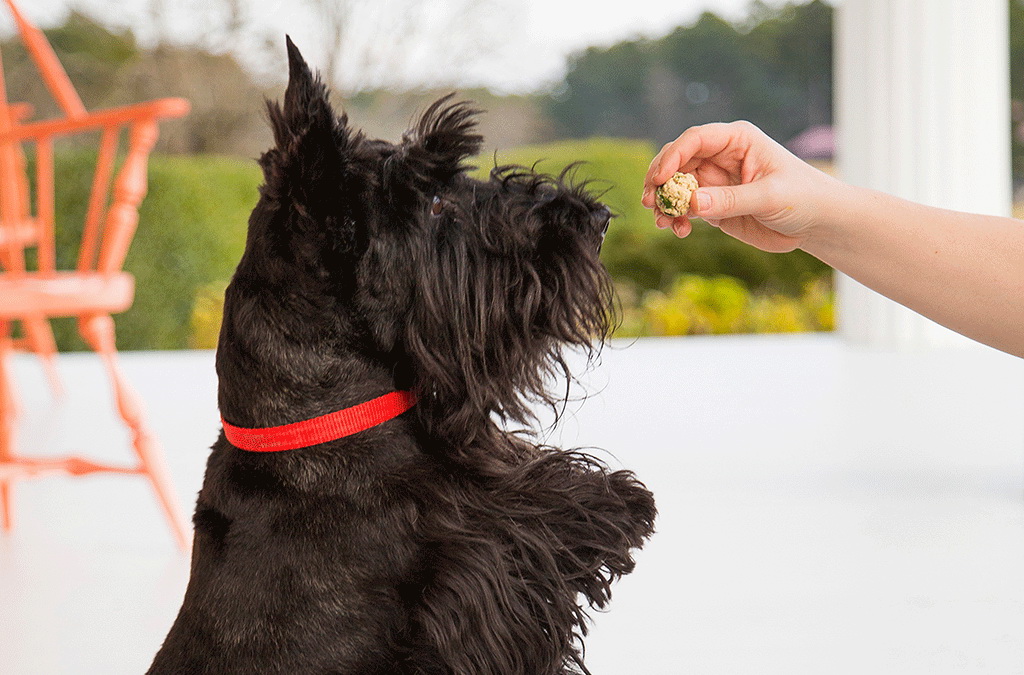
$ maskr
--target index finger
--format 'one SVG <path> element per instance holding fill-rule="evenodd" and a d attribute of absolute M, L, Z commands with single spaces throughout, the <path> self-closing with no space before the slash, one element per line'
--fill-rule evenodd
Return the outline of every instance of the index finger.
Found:
<path fill-rule="evenodd" d="M 695 159 L 706 159 L 714 157 L 724 151 L 736 140 L 741 130 L 738 124 L 714 123 L 689 128 L 674 141 L 666 145 L 651 164 L 645 179 L 645 186 L 661 186 L 676 172 L 682 170 Z"/>

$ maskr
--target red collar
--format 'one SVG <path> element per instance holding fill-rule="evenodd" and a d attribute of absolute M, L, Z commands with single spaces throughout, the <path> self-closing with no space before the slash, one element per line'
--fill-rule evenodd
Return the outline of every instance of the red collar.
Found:
<path fill-rule="evenodd" d="M 273 452 L 303 448 L 348 436 L 373 427 L 398 416 L 410 409 L 416 402 L 414 394 L 408 391 L 395 391 L 357 405 L 308 420 L 273 427 L 252 429 L 236 427 L 221 419 L 227 441 L 239 449 L 256 452 Z"/>

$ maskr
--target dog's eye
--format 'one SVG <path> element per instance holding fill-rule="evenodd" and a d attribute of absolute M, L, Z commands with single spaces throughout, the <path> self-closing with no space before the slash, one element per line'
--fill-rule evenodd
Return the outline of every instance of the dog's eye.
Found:
<path fill-rule="evenodd" d="M 435 217 L 441 215 L 444 208 L 444 204 L 443 200 L 439 196 L 435 196 L 432 203 L 431 210 L 431 215 Z"/>

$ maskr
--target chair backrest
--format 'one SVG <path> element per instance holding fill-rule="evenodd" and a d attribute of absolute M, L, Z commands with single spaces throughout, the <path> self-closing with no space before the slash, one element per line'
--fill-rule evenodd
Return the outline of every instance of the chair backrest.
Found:
<path fill-rule="evenodd" d="M 7 228 L 0 228 L 0 244 L 4 249 L 0 254 L 0 260 L 5 266 L 9 266 L 9 254 L 6 249 L 8 244 L 35 245 L 38 234 L 35 223 L 31 221 L 31 213 L 28 183 L 25 168 L 25 157 L 19 142 L 13 141 L 0 142 L 0 222 Z M 8 104 L 2 68 L 2 59 L 0 59 L 0 135 L 9 134 L 15 125 L 21 122 L 31 114 L 31 107 L 26 104 Z"/>
<path fill-rule="evenodd" d="M 42 31 L 28 21 L 12 0 L 5 0 L 23 42 L 51 94 L 67 117 L 72 118 L 85 116 L 87 112 L 67 74 Z"/>
<path fill-rule="evenodd" d="M 89 113 L 85 107 L 43 33 L 28 21 L 12 0 L 4 0 L 16 23 L 21 38 L 47 88 L 65 116 L 46 121 L 25 123 L 27 105 L 8 103 L 4 79 L 0 72 L 0 264 L 8 274 L 26 274 L 25 247 L 36 246 L 37 274 L 55 275 L 53 140 L 59 136 L 100 130 L 101 137 L 76 268 L 80 272 L 112 273 L 121 269 L 138 221 L 137 208 L 147 189 L 146 175 L 148 156 L 157 138 L 157 120 L 183 116 L 190 108 L 184 99 L 161 99 L 141 104 Z M 23 147 L 25 143 L 35 144 L 35 204 L 31 204 Z M 127 128 L 128 148 L 115 178 L 114 173 L 120 139 Z"/>

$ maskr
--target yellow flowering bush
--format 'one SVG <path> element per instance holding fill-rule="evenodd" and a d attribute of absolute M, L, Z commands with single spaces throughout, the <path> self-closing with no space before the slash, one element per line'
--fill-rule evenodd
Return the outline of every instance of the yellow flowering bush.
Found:
<path fill-rule="evenodd" d="M 216 349 L 222 319 L 224 294 L 227 286 L 227 281 L 219 281 L 205 285 L 197 290 L 190 318 L 189 347 L 193 349 Z"/>
<path fill-rule="evenodd" d="M 774 293 L 751 293 L 740 280 L 727 276 L 704 277 L 695 275 L 681 275 L 675 279 L 668 289 L 638 293 L 633 286 L 622 285 L 618 288 L 621 307 L 621 323 L 615 335 L 624 337 L 745 333 L 764 333 L 826 331 L 834 329 L 833 294 L 825 278 L 806 284 L 798 297 Z"/>
<path fill-rule="evenodd" d="M 651 291 L 640 294 L 633 285 L 623 284 L 616 286 L 621 320 L 614 336 L 627 337 L 732 334 L 737 333 L 782 333 L 834 330 L 834 296 L 826 277 L 806 284 L 800 296 L 795 297 L 777 293 L 751 293 L 741 281 L 729 276 L 702 277 L 697 275 L 680 275 L 666 291 Z M 197 291 L 191 312 L 189 347 L 196 349 L 212 349 L 216 347 L 222 315 L 222 306 L 226 280 L 205 285 Z"/>

